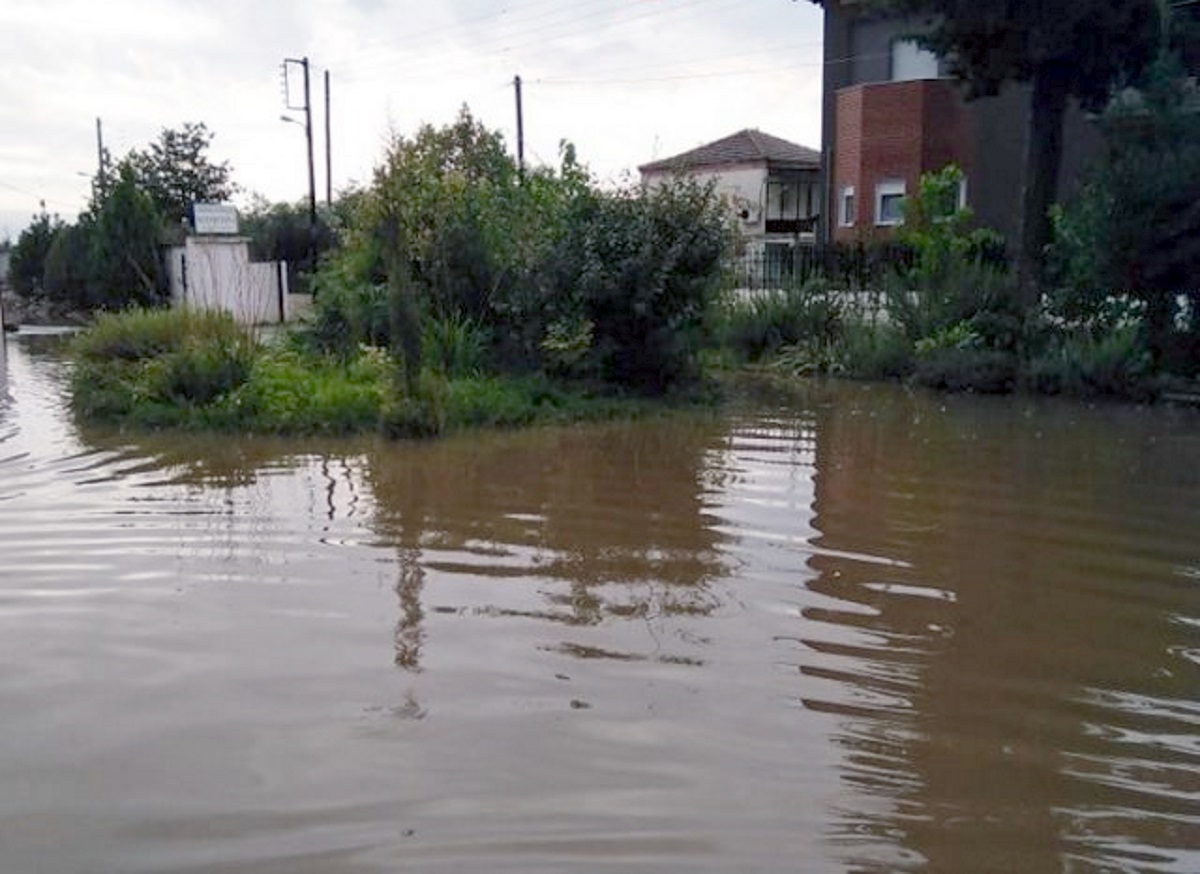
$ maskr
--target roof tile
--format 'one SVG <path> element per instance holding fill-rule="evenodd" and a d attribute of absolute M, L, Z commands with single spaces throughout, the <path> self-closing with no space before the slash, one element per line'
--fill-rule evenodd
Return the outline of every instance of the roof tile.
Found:
<path fill-rule="evenodd" d="M 675 156 L 641 165 L 639 169 L 642 173 L 678 169 L 687 170 L 712 166 L 767 162 L 768 166 L 792 169 L 817 169 L 820 165 L 820 153 L 812 149 L 762 132 L 756 129 L 745 129 L 732 135 Z"/>

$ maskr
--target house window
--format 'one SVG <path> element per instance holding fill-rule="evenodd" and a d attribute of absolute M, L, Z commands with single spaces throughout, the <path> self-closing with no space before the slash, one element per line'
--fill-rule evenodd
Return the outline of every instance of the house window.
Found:
<path fill-rule="evenodd" d="M 935 54 L 921 47 L 916 41 L 909 39 L 898 39 L 891 43 L 891 81 L 907 81 L 938 78 L 938 59 Z"/>
<path fill-rule="evenodd" d="M 875 191 L 875 208 L 876 226 L 892 226 L 901 224 L 903 220 L 903 213 L 902 206 L 905 196 L 905 184 L 903 180 L 892 179 L 877 183 Z"/>
<path fill-rule="evenodd" d="M 839 225 L 843 227 L 850 227 L 854 225 L 855 221 L 855 188 L 852 186 L 845 186 L 840 189 L 839 196 L 839 208 L 838 215 Z"/>

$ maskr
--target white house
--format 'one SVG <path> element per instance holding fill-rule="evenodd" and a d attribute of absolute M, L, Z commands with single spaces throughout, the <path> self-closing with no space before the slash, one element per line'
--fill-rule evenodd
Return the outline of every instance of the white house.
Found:
<path fill-rule="evenodd" d="M 705 181 L 713 181 L 718 194 L 724 197 L 736 214 L 744 242 L 743 266 L 751 273 L 757 272 L 764 281 L 790 274 L 797 246 L 814 243 L 821 202 L 820 168 L 821 158 L 819 151 L 752 129 L 747 129 L 678 155 L 639 166 L 643 185 L 651 186 L 675 174 L 684 173 Z"/>

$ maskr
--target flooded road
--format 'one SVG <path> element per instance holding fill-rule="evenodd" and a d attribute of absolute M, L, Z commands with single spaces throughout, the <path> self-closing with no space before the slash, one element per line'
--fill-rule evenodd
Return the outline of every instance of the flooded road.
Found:
<path fill-rule="evenodd" d="M 1194 872 L 1200 870 L 1200 415 L 1186 411 L 912 394 L 893 387 L 827 386 L 714 414 L 636 423 L 476 435 L 430 444 L 122 434 L 77 428 L 64 409 L 59 343 L 52 338 L 8 338 L 0 407 L 0 872 L 710 872 Z"/>

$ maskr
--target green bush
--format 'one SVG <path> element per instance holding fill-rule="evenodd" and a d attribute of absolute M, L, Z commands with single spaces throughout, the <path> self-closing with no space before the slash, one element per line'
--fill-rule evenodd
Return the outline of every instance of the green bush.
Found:
<path fill-rule="evenodd" d="M 954 392 L 1003 393 L 1012 392 L 1017 380 L 1017 360 L 1014 353 L 994 349 L 963 347 L 939 348 L 916 357 L 914 380 L 920 385 Z"/>
<path fill-rule="evenodd" d="M 820 283 L 810 282 L 799 288 L 763 291 L 726 303 L 721 329 L 722 339 L 742 360 L 756 361 L 777 351 L 782 347 L 811 341 L 829 343 L 840 338 L 842 331 L 842 309 L 836 298 Z"/>
<path fill-rule="evenodd" d="M 508 380 L 478 378 L 457 380 L 448 384 L 446 396 L 447 419 L 460 427 L 491 426 L 518 426 L 530 423 L 537 417 L 539 399 L 528 382 Z"/>
<path fill-rule="evenodd" d="M 386 436 L 397 438 L 428 438 L 440 436 L 446 431 L 448 418 L 447 404 L 448 386 L 446 379 L 438 374 L 427 372 L 422 374 L 414 392 L 396 392 L 383 406 L 379 420 L 379 427 Z"/>
<path fill-rule="evenodd" d="M 477 376 L 482 370 L 488 338 L 481 326 L 474 319 L 455 316 L 426 319 L 423 326 L 421 359 L 428 366 L 433 368 L 444 376 L 452 378 Z"/>
<path fill-rule="evenodd" d="M 922 175 L 917 191 L 904 202 L 904 220 L 897 233 L 897 240 L 911 252 L 911 260 L 884 282 L 890 318 L 903 327 L 911 341 L 920 341 L 961 322 L 977 320 L 975 327 L 988 347 L 1006 351 L 1015 347 L 1020 319 L 1015 307 L 1015 286 L 1002 258 L 1003 242 L 991 229 L 974 228 L 972 211 L 958 204 L 963 176 L 957 167 L 950 165 L 937 172 Z"/>
<path fill-rule="evenodd" d="M 120 312 L 99 314 L 90 327 L 72 340 L 69 351 L 75 358 L 93 362 L 137 361 L 212 343 L 233 347 L 253 344 L 252 336 L 226 312 L 185 308 L 135 308 Z"/>
<path fill-rule="evenodd" d="M 1053 214 L 1053 238 L 1048 254 L 1052 313 L 1073 327 L 1102 320 L 1109 299 L 1117 292 L 1137 297 L 1145 307 L 1143 339 L 1157 369 L 1186 373 L 1200 370 L 1200 344 L 1194 340 L 1200 332 L 1200 286 L 1196 281 L 1200 265 L 1200 116 L 1195 110 L 1195 91 L 1175 56 L 1164 52 L 1150 69 L 1140 89 L 1123 92 L 1097 121 L 1106 145 L 1074 198 Z M 1181 294 L 1190 301 L 1181 311 L 1177 304 Z M 1068 339 L 1068 344 L 1078 346 L 1079 339 Z"/>
<path fill-rule="evenodd" d="M 709 186 L 681 177 L 651 189 L 593 193 L 591 210 L 563 240 L 576 262 L 569 286 L 579 309 L 573 314 L 592 322 L 594 339 L 589 357 L 596 371 L 607 381 L 648 393 L 662 393 L 674 384 L 692 381 L 697 375 L 696 356 L 708 340 L 730 234 L 726 209 Z"/>
<path fill-rule="evenodd" d="M 846 371 L 844 347 L 838 342 L 813 336 L 807 340 L 782 346 L 770 364 L 773 369 L 796 376 L 837 376 Z"/>
<path fill-rule="evenodd" d="M 295 330 L 296 341 L 311 351 L 348 358 L 353 356 L 362 344 L 387 346 L 391 339 L 388 292 L 385 283 L 357 278 L 347 261 L 334 257 L 312 278 L 313 296 L 313 310 L 307 320 Z"/>
<path fill-rule="evenodd" d="M 188 418 L 187 408 L 202 407 L 239 390 L 249 378 L 258 348 L 252 336 L 226 313 L 185 309 L 161 310 L 136 309 L 121 313 L 102 314 L 89 329 L 74 338 L 69 348 L 74 361 L 71 384 L 72 401 L 76 411 L 94 418 L 108 419 L 132 416 L 142 424 L 161 425 Z"/>
<path fill-rule="evenodd" d="M 254 430 L 287 433 L 318 433 L 341 434 L 370 430 L 375 426 L 386 398 L 394 393 L 393 366 L 386 354 L 376 349 L 362 350 L 350 363 L 336 357 L 323 358 L 305 355 L 289 349 L 270 349 L 257 356 L 246 386 L 228 402 L 245 426 Z"/>
<path fill-rule="evenodd" d="M 854 320 L 846 322 L 843 359 L 846 374 L 857 379 L 872 380 L 893 380 L 904 379 L 912 373 L 914 366 L 914 345 L 903 329 L 888 322 L 873 323 Z"/>
<path fill-rule="evenodd" d="M 1029 361 L 1027 367 L 1027 380 L 1030 387 L 1041 393 L 1091 396 L 1104 395 L 1143 398 L 1152 391 L 1148 380 L 1152 371 L 1151 355 L 1146 347 L 1141 327 L 1136 324 L 1127 324 L 1097 338 L 1088 332 L 1078 331 L 1053 335 L 1041 352 Z"/>

